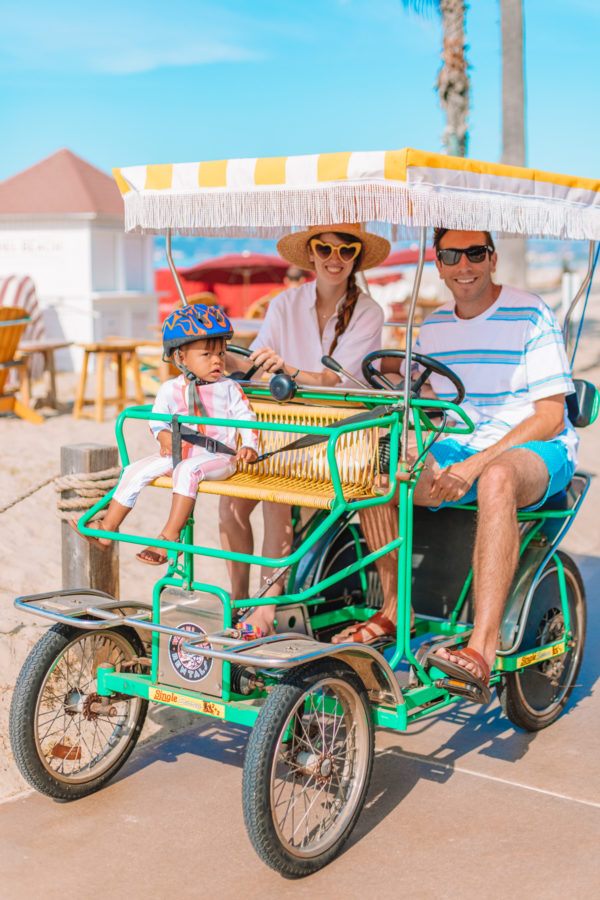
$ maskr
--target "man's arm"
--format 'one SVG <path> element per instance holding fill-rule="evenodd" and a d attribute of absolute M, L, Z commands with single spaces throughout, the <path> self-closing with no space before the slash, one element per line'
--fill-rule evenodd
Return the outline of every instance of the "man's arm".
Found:
<path fill-rule="evenodd" d="M 534 402 L 535 409 L 534 413 L 511 430 L 492 446 L 475 454 L 468 459 L 443 469 L 434 479 L 431 491 L 431 498 L 435 501 L 450 500 L 455 501 L 465 495 L 487 465 L 494 459 L 509 449 L 531 441 L 550 441 L 564 430 L 565 394 L 554 395 Z"/>

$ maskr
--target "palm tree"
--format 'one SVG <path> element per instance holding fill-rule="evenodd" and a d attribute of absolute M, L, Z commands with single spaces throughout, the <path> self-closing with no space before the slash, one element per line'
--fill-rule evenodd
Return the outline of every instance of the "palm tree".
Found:
<path fill-rule="evenodd" d="M 469 85 L 468 66 L 464 51 L 464 25 L 466 6 L 463 0 L 402 0 L 404 6 L 419 13 L 439 12 L 442 18 L 443 32 L 443 64 L 438 76 L 437 87 L 442 107 L 446 110 L 447 124 L 443 137 L 445 151 L 451 155 L 465 156 L 467 147 L 467 120 L 469 100 Z M 523 15 L 523 0 L 500 0 L 502 56 L 502 163 L 525 166 L 525 113 Z M 517 286 L 525 287 L 526 263 L 526 238 L 510 238 L 502 241 L 500 273 L 501 279 Z"/>
<path fill-rule="evenodd" d="M 501 162 L 506 164 L 524 166 L 526 162 L 525 117 L 524 40 L 523 9 L 522 0 L 500 0 L 502 57 L 502 149 Z M 521 237 L 502 239 L 499 243 L 499 280 L 521 287 L 526 286 L 526 237 Z"/>
<path fill-rule="evenodd" d="M 442 108 L 446 111 L 447 124 L 442 139 L 445 150 L 449 155 L 466 156 L 468 135 L 467 128 L 467 119 L 469 108 L 469 86 L 468 65 L 465 54 L 464 25 L 466 6 L 463 0 L 402 0 L 405 7 L 420 13 L 427 13 L 435 10 L 441 14 L 443 30 L 442 66 L 439 72 L 436 87 L 438 91 Z"/>

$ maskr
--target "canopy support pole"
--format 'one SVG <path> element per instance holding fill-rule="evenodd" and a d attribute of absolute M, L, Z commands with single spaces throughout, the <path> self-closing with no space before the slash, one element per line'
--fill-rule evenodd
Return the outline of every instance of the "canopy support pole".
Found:
<path fill-rule="evenodd" d="M 567 356 L 569 353 L 569 339 L 570 321 L 573 313 L 579 301 L 587 289 L 593 274 L 594 268 L 594 261 L 596 246 L 596 241 L 591 240 L 589 245 L 588 268 L 584 279 L 580 287 L 572 301 L 566 314 L 563 326 L 563 340 L 567 349 Z M 570 362 L 573 367 L 576 348 Z"/>
<path fill-rule="evenodd" d="M 402 463 L 407 463 L 408 453 L 409 413 L 410 409 L 411 387 L 412 341 L 413 324 L 426 253 L 427 231 L 427 226 L 422 226 L 420 230 L 419 247 L 419 255 L 408 314 L 406 330 L 406 347 L 404 395 L 404 415 L 402 431 L 401 454 L 400 458 Z"/>
<path fill-rule="evenodd" d="M 171 229 L 167 229 L 166 234 L 166 254 L 168 262 L 182 306 L 187 305 L 187 299 L 183 290 L 180 279 L 174 264 L 172 256 L 171 243 Z"/>

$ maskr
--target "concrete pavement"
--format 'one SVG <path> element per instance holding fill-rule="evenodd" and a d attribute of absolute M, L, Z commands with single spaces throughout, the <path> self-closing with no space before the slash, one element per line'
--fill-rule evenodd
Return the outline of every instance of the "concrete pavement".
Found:
<path fill-rule="evenodd" d="M 3 848 L 2 879 L 6 896 L 42 896 L 47 900 L 125 896 L 131 899 L 186 897 L 324 897 L 359 896 L 431 898 L 478 895 L 485 898 L 501 893 L 517 900 L 544 895 L 596 898 L 600 864 L 597 850 L 600 833 L 600 754 L 598 721 L 597 662 L 600 645 L 600 611 L 591 606 L 590 636 L 580 682 L 566 714 L 551 727 L 535 735 L 518 732 L 503 716 L 497 702 L 482 710 L 464 703 L 441 715 L 417 723 L 405 734 L 378 732 L 375 767 L 367 804 L 345 851 L 328 868 L 300 882 L 289 882 L 263 866 L 254 853 L 244 829 L 241 806 L 241 778 L 247 731 L 207 719 L 187 732 L 135 752 L 116 780 L 98 794 L 70 804 L 59 804 L 35 794 L 0 807 L 0 838 Z M 600 587 L 600 562 L 582 560 L 592 596 Z"/>

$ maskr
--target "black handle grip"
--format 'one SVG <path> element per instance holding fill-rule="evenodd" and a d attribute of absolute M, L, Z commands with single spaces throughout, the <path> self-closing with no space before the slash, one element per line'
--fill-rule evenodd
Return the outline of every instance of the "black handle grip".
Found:
<path fill-rule="evenodd" d="M 322 364 L 334 372 L 344 374 L 344 370 L 338 362 L 330 356 L 324 355 L 321 359 Z"/>

